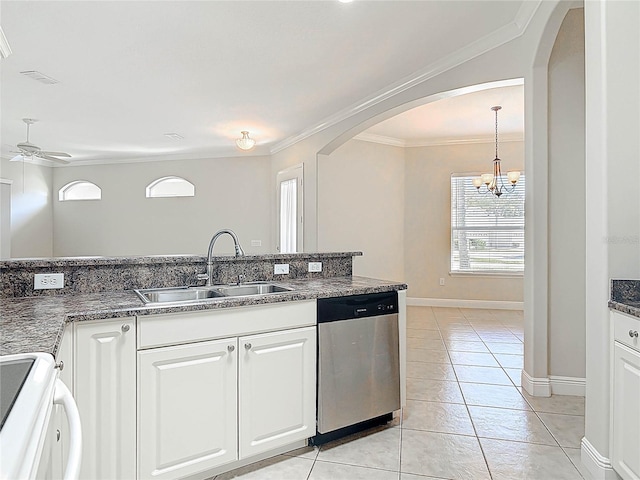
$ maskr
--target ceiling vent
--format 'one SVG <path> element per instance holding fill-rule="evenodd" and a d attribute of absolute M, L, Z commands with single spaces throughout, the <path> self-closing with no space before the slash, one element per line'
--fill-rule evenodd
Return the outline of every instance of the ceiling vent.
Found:
<path fill-rule="evenodd" d="M 41 83 L 50 85 L 51 84 L 56 84 L 60 82 L 53 78 L 43 74 L 37 71 L 22 71 L 20 73 L 28 77 Z"/>
<path fill-rule="evenodd" d="M 173 140 L 178 141 L 184 139 L 184 137 L 177 133 L 165 133 L 164 136 Z"/>

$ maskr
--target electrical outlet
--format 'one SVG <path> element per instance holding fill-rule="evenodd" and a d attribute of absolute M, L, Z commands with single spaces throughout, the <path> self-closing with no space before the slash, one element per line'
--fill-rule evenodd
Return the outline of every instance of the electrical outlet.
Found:
<path fill-rule="evenodd" d="M 64 273 L 54 273 L 52 274 L 35 274 L 34 281 L 34 290 L 43 289 L 59 289 L 64 287 Z"/>
<path fill-rule="evenodd" d="M 251 243 L 250 243 L 252 247 L 261 247 L 262 245 L 262 244 L 261 240 L 251 240 Z"/>
<path fill-rule="evenodd" d="M 444 286 L 445 284 L 445 280 L 444 278 L 440 278 L 439 280 L 439 284 L 440 286 Z"/>
<path fill-rule="evenodd" d="M 289 274 L 289 264 L 274 264 L 274 273 L 275 275 L 282 274 Z"/>
<path fill-rule="evenodd" d="M 321 272 L 322 270 L 322 262 L 309 262 L 308 265 L 308 272 Z"/>

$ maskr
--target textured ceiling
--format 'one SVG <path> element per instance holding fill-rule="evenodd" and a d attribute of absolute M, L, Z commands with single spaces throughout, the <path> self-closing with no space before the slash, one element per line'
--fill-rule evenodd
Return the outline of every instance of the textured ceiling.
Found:
<path fill-rule="evenodd" d="M 68 152 L 74 161 L 114 161 L 144 157 L 165 158 L 210 157 L 239 154 L 232 141 L 246 128 L 259 143 L 253 154 L 269 153 L 274 147 L 419 71 L 513 21 L 523 3 L 519 1 L 361 1 L 345 4 L 334 1 L 186 1 L 70 1 L 1 1 L 0 21 L 13 53 L 1 62 L 1 138 L 3 158 L 11 157 L 11 146 L 25 139 L 24 116 L 40 120 L 31 129 L 31 141 L 44 149 Z M 386 135 L 404 135 L 407 142 L 426 134 L 418 128 L 400 127 L 391 120 Z M 19 73 L 34 69 L 60 81 L 54 85 L 43 85 Z M 490 110 L 486 116 L 467 115 L 473 122 L 458 122 L 458 126 L 493 124 Z M 433 135 L 450 135 L 432 118 Z M 185 138 L 177 141 L 163 136 L 174 132 Z M 371 130 L 385 136 L 382 125 Z"/>

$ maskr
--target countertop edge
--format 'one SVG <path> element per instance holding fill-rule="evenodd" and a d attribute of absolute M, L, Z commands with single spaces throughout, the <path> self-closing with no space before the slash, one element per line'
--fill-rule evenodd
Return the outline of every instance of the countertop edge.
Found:
<path fill-rule="evenodd" d="M 638 318 L 640 321 L 640 308 L 629 305 L 615 301 L 610 300 L 608 303 L 609 308 L 618 311 L 625 313 Z"/>
<path fill-rule="evenodd" d="M 51 297 L 27 297 L 23 299 L 17 299 L 13 309 L 6 305 L 2 307 L 3 319 L 3 340 L 0 344 L 0 355 L 34 352 L 42 352 L 57 356 L 64 332 L 65 325 L 69 323 L 148 315 L 184 313 L 189 312 L 307 300 L 332 297 L 405 290 L 408 286 L 404 283 L 356 276 L 311 280 L 299 280 L 279 283 L 293 285 L 296 289 L 290 292 L 275 294 L 238 297 L 220 298 L 187 304 L 164 306 L 153 306 L 143 305 L 133 291 L 119 292 L 109 292 L 113 298 L 99 298 L 101 294 L 73 294 Z M 40 323 L 32 320 L 40 315 L 48 318 Z M 74 298 L 79 301 L 79 306 L 73 303 Z M 31 313 L 23 312 L 26 306 Z M 69 301 L 65 305 L 64 296 Z M 22 317 L 15 313 L 21 311 Z M 56 308 L 48 308 L 52 305 Z"/>

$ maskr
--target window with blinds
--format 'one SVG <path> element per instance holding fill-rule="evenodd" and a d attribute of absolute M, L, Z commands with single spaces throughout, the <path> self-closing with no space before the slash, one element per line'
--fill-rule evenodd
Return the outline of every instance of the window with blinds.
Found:
<path fill-rule="evenodd" d="M 505 193 L 499 198 L 492 194 L 479 193 L 472 183 L 474 176 L 460 175 L 451 175 L 451 273 L 496 273 L 521 274 L 524 270 L 524 218 L 525 176 L 521 175 L 513 193 Z"/>

